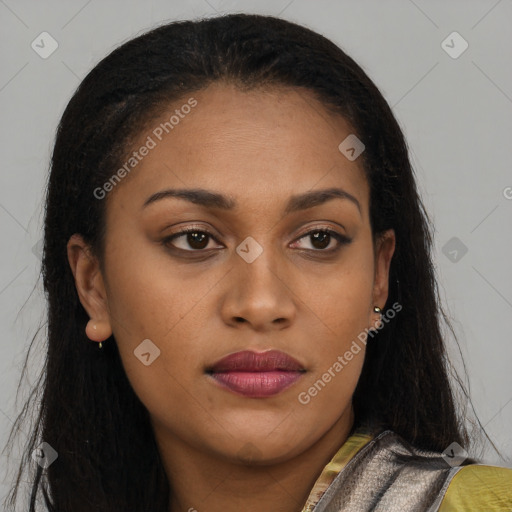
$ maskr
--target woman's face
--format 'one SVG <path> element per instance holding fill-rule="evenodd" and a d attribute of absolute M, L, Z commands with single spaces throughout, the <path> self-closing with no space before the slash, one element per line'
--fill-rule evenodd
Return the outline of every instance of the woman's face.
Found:
<path fill-rule="evenodd" d="M 379 318 L 372 306 L 383 307 L 387 297 L 389 264 L 394 248 L 394 232 L 374 249 L 369 220 L 369 192 L 360 157 L 351 162 L 337 147 L 353 131 L 343 119 L 330 115 L 309 93 L 286 88 L 241 92 L 230 85 L 215 84 L 176 103 L 139 137 L 136 165 L 107 196 L 105 272 L 96 283 L 99 301 L 87 300 L 87 293 L 80 296 L 98 330 L 113 332 L 130 383 L 149 412 L 158 438 L 170 445 L 185 445 L 231 461 L 249 458 L 279 462 L 302 453 L 333 428 L 352 425 L 351 400 L 364 360 L 364 343 L 356 354 L 352 343 Z M 241 351 L 265 352 L 271 350 L 284 352 L 300 366 L 284 368 L 284 360 L 271 357 L 259 367 L 216 367 L 217 373 L 209 372 L 220 359 Z M 164 191 L 193 189 L 197 195 L 163 195 Z M 188 227 L 194 232 L 169 238 Z M 175 113 L 180 119 L 163 125 Z M 320 193 L 327 189 L 339 189 L 339 193 Z"/>

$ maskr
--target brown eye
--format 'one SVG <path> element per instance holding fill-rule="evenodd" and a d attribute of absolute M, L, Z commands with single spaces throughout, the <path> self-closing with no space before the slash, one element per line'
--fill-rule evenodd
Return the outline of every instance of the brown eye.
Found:
<path fill-rule="evenodd" d="M 351 239 L 341 234 L 329 229 L 317 229 L 308 232 L 299 238 L 298 240 L 309 239 L 312 248 L 305 247 L 304 249 L 322 252 L 333 252 L 339 249 L 343 245 L 350 243 Z M 332 247 L 328 248 L 334 240 L 338 243 Z"/>
<path fill-rule="evenodd" d="M 308 236 L 312 237 L 311 238 L 312 244 L 316 249 L 325 249 L 328 247 L 331 240 L 331 234 L 328 233 L 324 231 L 320 231 L 322 232 L 316 232 Z"/>
<path fill-rule="evenodd" d="M 164 239 L 163 242 L 166 245 L 171 245 L 176 248 L 184 251 L 195 252 L 207 249 L 210 239 L 214 239 L 213 235 L 206 231 L 195 229 L 197 228 L 187 228 Z M 180 244 L 173 243 L 177 240 L 180 240 Z"/>
<path fill-rule="evenodd" d="M 185 235 L 185 240 L 192 248 L 197 249 L 205 249 L 208 244 L 208 235 L 203 232 L 190 232 Z"/>

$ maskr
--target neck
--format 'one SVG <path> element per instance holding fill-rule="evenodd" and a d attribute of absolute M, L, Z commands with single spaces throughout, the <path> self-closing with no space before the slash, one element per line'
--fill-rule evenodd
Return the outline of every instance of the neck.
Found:
<path fill-rule="evenodd" d="M 171 489 L 171 500 L 169 512 L 226 512 L 237 511 L 254 512 L 264 510 L 278 510 L 282 512 L 301 512 L 315 482 L 324 468 L 347 439 L 353 424 L 353 411 L 351 406 L 324 435 L 296 456 L 276 463 L 245 463 L 214 453 L 204 451 L 170 435 L 163 426 L 154 423 L 153 427 Z"/>

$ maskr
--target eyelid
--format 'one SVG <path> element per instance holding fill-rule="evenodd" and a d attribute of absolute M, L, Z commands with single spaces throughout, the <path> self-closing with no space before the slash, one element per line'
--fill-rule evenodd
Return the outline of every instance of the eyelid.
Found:
<path fill-rule="evenodd" d="M 221 244 L 217 238 L 218 237 L 208 229 L 202 226 L 187 225 L 186 227 L 180 228 L 174 233 L 170 235 L 163 238 L 162 241 L 163 245 L 168 245 L 172 241 L 180 237 L 192 232 L 197 232 L 206 234 L 210 238 L 214 240 L 217 244 Z M 198 253 L 207 251 L 205 249 L 199 250 L 185 250 L 177 248 L 174 249 L 189 252 L 196 252 Z"/>
<path fill-rule="evenodd" d="M 310 234 L 311 232 L 320 231 L 329 231 L 341 235 L 339 236 L 344 236 L 348 239 L 348 236 L 342 233 L 339 233 L 338 230 L 340 228 L 336 228 L 331 225 L 325 224 L 321 224 L 319 225 L 315 225 L 307 227 L 307 228 L 298 235 L 296 239 L 299 239 L 306 235 Z"/>
<path fill-rule="evenodd" d="M 298 249 L 304 251 L 309 251 L 328 254 L 335 252 L 343 246 L 352 242 L 352 238 L 338 231 L 331 226 L 327 225 L 318 225 L 307 228 L 292 241 L 293 244 L 313 233 L 318 232 L 325 232 L 336 239 L 337 243 L 337 246 L 333 248 L 324 250 L 322 249 Z M 223 245 L 217 238 L 208 228 L 201 226 L 187 225 L 176 232 L 166 237 L 162 240 L 162 244 L 167 247 L 174 240 L 191 232 L 197 232 L 205 234 L 212 239 L 218 244 Z M 190 249 L 190 250 L 173 247 L 174 250 L 191 253 L 205 253 L 210 251 L 213 249 Z"/>
<path fill-rule="evenodd" d="M 342 248 L 342 246 L 350 244 L 352 242 L 352 238 L 342 233 L 341 233 L 329 226 L 314 226 L 303 233 L 296 238 L 293 243 L 296 243 L 304 238 L 306 238 L 312 234 L 318 232 L 323 232 L 328 234 L 332 237 L 337 241 L 337 245 L 333 248 L 329 249 L 297 249 L 307 252 L 312 252 L 327 255 L 335 253 Z"/>

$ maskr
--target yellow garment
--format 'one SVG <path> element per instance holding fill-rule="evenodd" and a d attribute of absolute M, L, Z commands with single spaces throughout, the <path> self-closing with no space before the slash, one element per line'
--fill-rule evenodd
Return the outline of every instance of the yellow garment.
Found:
<path fill-rule="evenodd" d="M 470 465 L 464 467 L 456 473 L 449 486 L 440 507 L 439 512 L 457 512 L 461 511 L 468 512 L 512 512 L 512 469 L 493 466 L 479 465 Z"/>
<path fill-rule="evenodd" d="M 441 491 L 442 500 L 434 510 L 440 512 L 512 512 L 512 469 L 476 464 L 455 468 L 455 475 L 445 483 L 445 489 Z M 336 477 L 359 452 L 376 437 L 362 432 L 354 432 L 346 441 L 325 467 L 316 481 L 301 512 L 313 512 L 316 506 Z"/>

